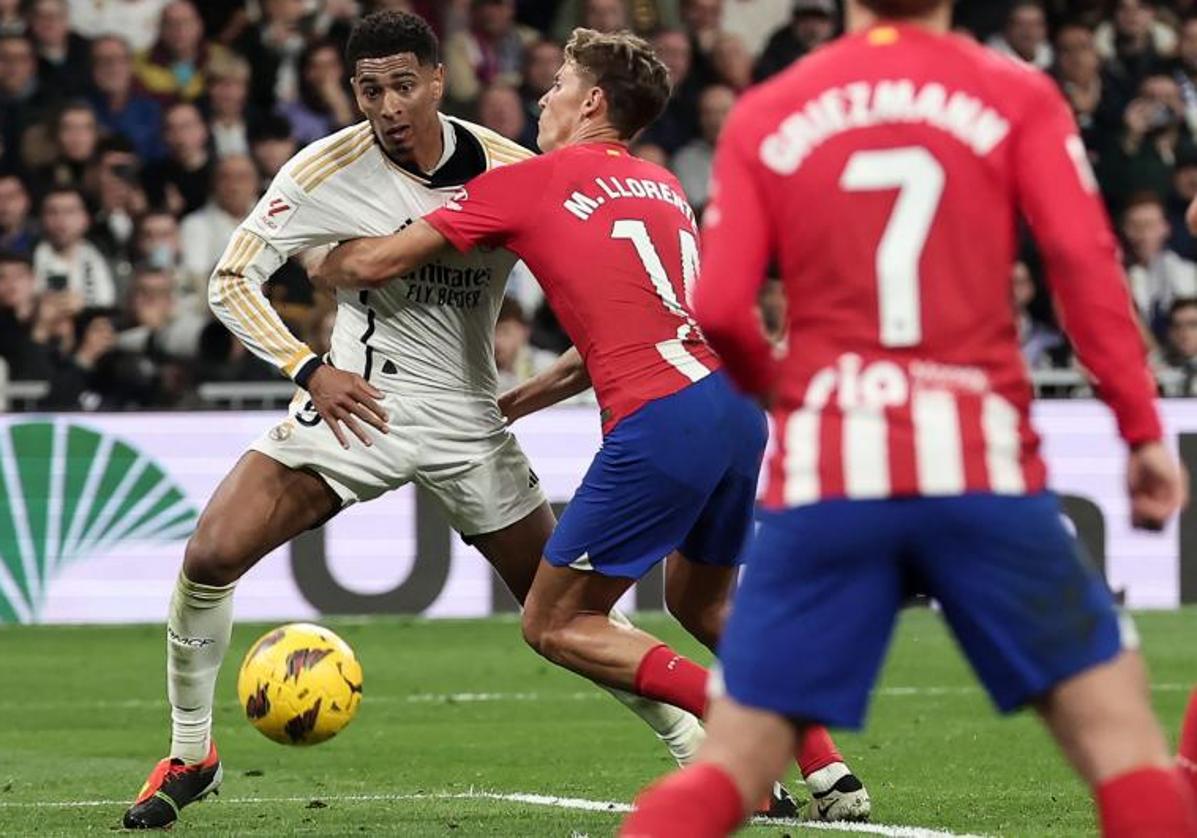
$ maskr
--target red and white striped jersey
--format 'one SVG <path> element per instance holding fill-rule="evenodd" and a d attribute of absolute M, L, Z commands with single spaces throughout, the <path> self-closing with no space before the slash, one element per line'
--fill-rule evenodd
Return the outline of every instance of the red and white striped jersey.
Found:
<path fill-rule="evenodd" d="M 1018 343 L 1010 282 L 1020 215 L 1038 240 L 1062 323 L 1130 444 L 1160 438 L 1151 377 L 1109 224 L 1070 111 L 1049 78 L 965 40 L 912 26 L 883 24 L 830 45 L 744 97 L 725 127 L 716 156 L 713 202 L 705 220 L 703 269 L 695 294 L 696 319 L 738 383 L 750 393 L 772 393 L 775 435 L 765 496 L 767 506 L 793 506 L 831 498 L 878 498 L 987 492 L 1021 494 L 1044 489 L 1047 477 L 1028 415 L 1032 392 Z M 769 264 L 778 264 L 788 297 L 788 349 L 778 357 L 766 344 L 754 308 Z"/>

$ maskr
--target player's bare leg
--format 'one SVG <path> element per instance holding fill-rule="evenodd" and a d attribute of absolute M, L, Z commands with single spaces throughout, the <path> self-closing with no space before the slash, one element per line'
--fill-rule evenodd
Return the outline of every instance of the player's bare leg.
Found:
<path fill-rule="evenodd" d="M 557 522 L 551 508 L 546 502 L 521 520 L 499 531 L 475 537 L 470 541 L 491 564 L 517 601 L 523 604 L 532 585 L 544 547 Z M 701 726 L 693 715 L 679 708 L 600 683 L 599 685 L 648 724 L 666 745 L 680 766 L 693 761 L 705 736 Z M 630 622 L 618 610 L 612 610 L 608 618 L 619 626 L 630 626 Z"/>
<path fill-rule="evenodd" d="M 170 754 L 155 767 L 137 799 L 123 817 L 127 828 L 161 828 L 176 821 L 179 809 L 215 790 L 220 782 L 220 765 L 211 737 L 213 695 L 217 674 L 227 650 L 233 622 L 232 597 L 236 581 L 265 555 L 302 532 L 330 518 L 342 505 L 338 495 L 316 474 L 288 468 L 257 451 L 246 452 L 222 482 L 210 500 L 186 546 L 182 571 L 171 601 L 167 627 L 168 696 L 172 707 L 172 737 Z"/>
<path fill-rule="evenodd" d="M 1175 836 L 1197 834 L 1197 801 L 1189 784 L 1179 769 L 1175 768 L 1164 736 L 1151 709 L 1146 671 L 1139 653 L 1127 651 L 1110 662 L 1092 668 L 1059 684 L 1037 704 L 1037 709 L 1077 773 L 1092 787 L 1105 834 Z"/>
<path fill-rule="evenodd" d="M 1178 744 L 1177 765 L 1190 784 L 1195 796 L 1197 796 L 1197 690 L 1194 690 L 1190 697 L 1185 713 Z"/>
<path fill-rule="evenodd" d="M 632 580 L 554 566 L 542 560 L 525 608 L 524 633 L 530 645 L 548 659 L 587 678 L 677 706 L 702 719 L 706 715 L 709 672 L 651 635 L 637 629 L 611 625 L 604 615 L 632 584 Z M 810 815 L 823 820 L 866 820 L 872 807 L 863 785 L 848 769 L 825 728 L 814 725 L 802 738 L 796 751 L 791 751 L 814 797 Z M 666 572 L 674 577 L 665 586 L 679 596 L 684 592 L 687 600 L 672 603 L 691 623 L 719 633 L 723 611 L 737 571 L 734 567 L 717 567 L 691 562 L 678 552 L 670 556 Z M 785 773 L 778 770 L 758 802 L 780 792 L 771 784 Z"/>
<path fill-rule="evenodd" d="M 871 801 L 862 783 L 850 770 L 827 729 L 821 725 L 811 725 L 803 728 L 792 754 L 813 797 L 807 814 L 813 820 L 863 820 L 871 813 Z M 714 653 L 729 611 L 729 604 L 736 577 L 735 569 L 689 561 L 677 551 L 667 558 L 665 578 L 666 606 L 688 632 Z"/>

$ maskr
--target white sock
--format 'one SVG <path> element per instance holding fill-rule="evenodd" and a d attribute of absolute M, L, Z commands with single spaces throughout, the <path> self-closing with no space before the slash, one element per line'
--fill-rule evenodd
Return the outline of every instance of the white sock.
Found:
<path fill-rule="evenodd" d="M 667 747 L 679 766 L 685 766 L 693 761 L 705 737 L 705 732 L 700 722 L 690 713 L 674 706 L 642 697 L 616 688 L 604 687 L 611 695 L 627 707 L 650 726 Z M 617 610 L 612 610 L 609 616 L 612 622 L 625 627 L 633 626 L 627 617 Z"/>
<path fill-rule="evenodd" d="M 167 627 L 167 647 L 168 697 L 171 705 L 172 735 L 170 755 L 188 762 L 199 762 L 207 757 L 211 735 L 213 699 L 218 672 L 229 645 L 233 619 L 233 584 L 217 587 L 193 583 L 180 573 L 171 601 Z"/>

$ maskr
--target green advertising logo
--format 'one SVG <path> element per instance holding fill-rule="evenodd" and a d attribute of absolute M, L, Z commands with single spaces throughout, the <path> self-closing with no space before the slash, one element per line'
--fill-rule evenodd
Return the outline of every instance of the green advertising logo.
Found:
<path fill-rule="evenodd" d="M 44 605 L 50 580 L 64 566 L 131 541 L 173 542 L 187 537 L 194 528 L 197 513 L 184 494 L 160 466 L 126 443 L 104 433 L 63 421 L 30 421 L 0 427 L 0 623 L 36 621 Z"/>

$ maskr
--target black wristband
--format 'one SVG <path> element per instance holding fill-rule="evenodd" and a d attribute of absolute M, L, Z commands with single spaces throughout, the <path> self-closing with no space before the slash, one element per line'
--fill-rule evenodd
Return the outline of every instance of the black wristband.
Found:
<path fill-rule="evenodd" d="M 317 369 L 324 365 L 324 361 L 320 357 L 316 356 L 310 359 L 305 363 L 301 367 L 293 376 L 293 381 L 300 387 L 307 391 L 310 379 Z"/>

